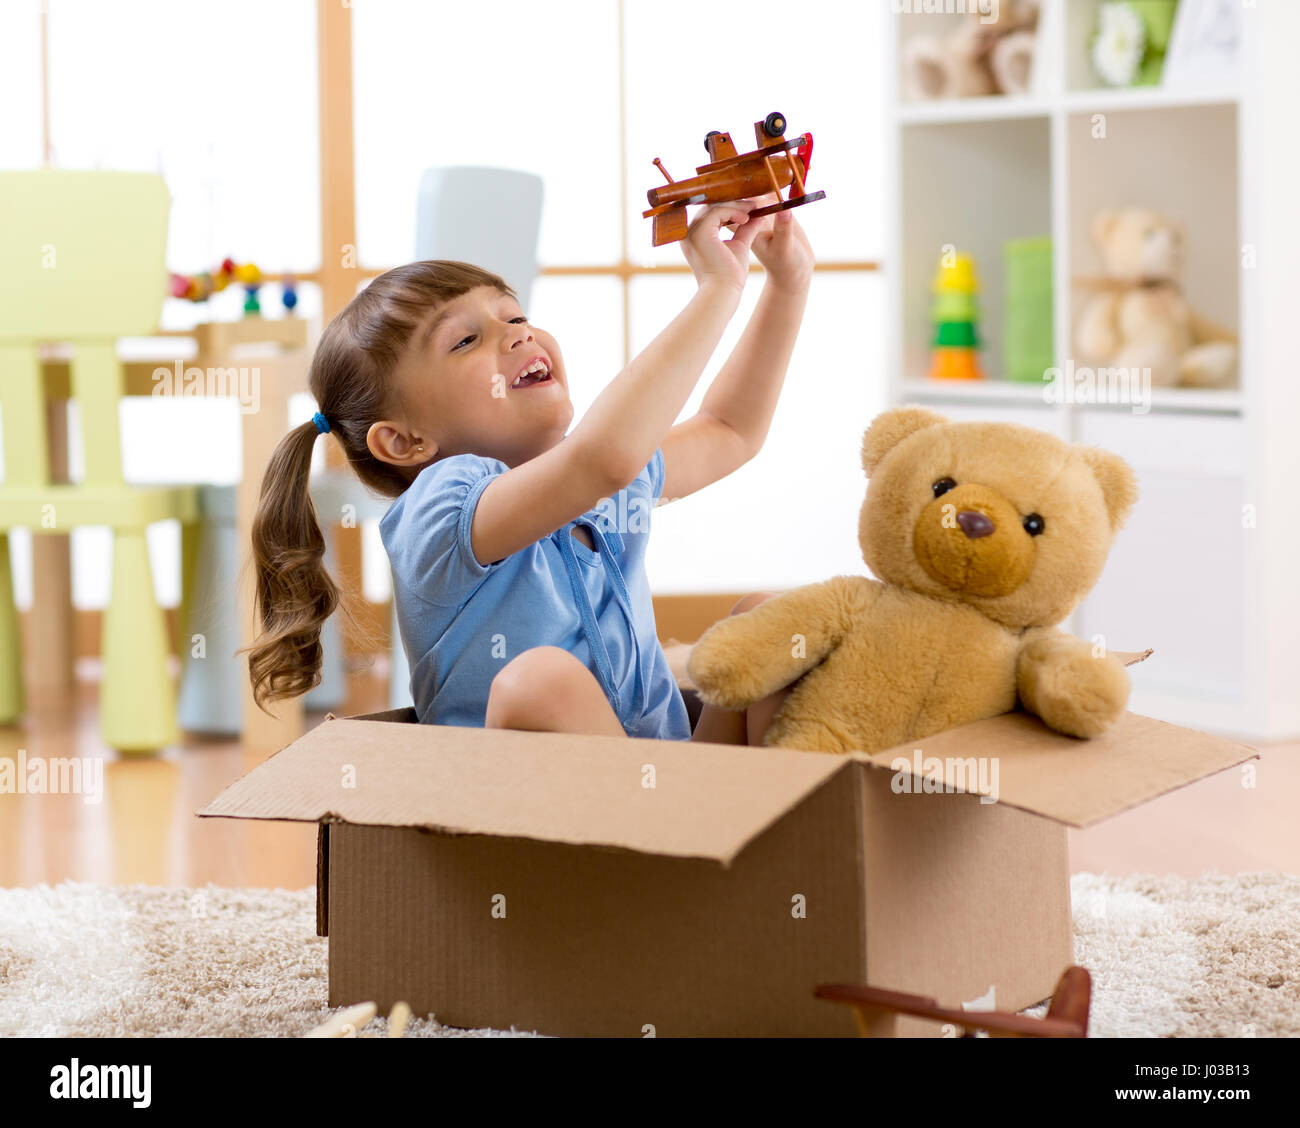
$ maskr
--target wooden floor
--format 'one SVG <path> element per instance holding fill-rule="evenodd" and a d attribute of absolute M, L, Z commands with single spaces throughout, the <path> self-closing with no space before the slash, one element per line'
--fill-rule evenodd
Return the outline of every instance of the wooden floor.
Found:
<path fill-rule="evenodd" d="M 104 757 L 103 802 L 87 803 L 80 795 L 0 795 L 0 887 L 71 881 L 123 884 L 302 888 L 315 883 L 315 826 L 250 820 L 198 819 L 193 812 L 258 763 L 233 740 L 190 738 L 153 759 L 119 759 L 105 750 L 98 739 L 94 669 L 83 662 L 75 700 L 36 701 L 23 728 L 0 728 L 0 757 L 16 758 L 20 748 L 30 757 Z M 1256 787 L 1242 787 L 1242 770 L 1234 769 L 1185 788 L 1087 830 L 1069 832 L 1072 872 L 1152 872 L 1196 876 L 1208 869 L 1226 873 L 1260 870 L 1300 873 L 1300 744 L 1266 746 L 1255 763 Z M 349 699 L 336 713 L 340 716 L 386 708 L 386 685 L 381 668 L 351 677 Z M 308 714 L 309 727 L 321 722 L 324 714 Z"/>

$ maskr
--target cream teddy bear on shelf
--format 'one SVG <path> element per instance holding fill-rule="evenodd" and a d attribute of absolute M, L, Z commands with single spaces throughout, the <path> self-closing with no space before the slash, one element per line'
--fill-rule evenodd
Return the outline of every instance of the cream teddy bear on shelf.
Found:
<path fill-rule="evenodd" d="M 1140 371 L 1149 369 L 1152 387 L 1228 388 L 1236 384 L 1238 352 L 1236 335 L 1197 316 L 1184 298 L 1178 280 L 1183 264 L 1184 231 L 1182 225 L 1145 208 L 1127 208 L 1099 213 L 1093 220 L 1091 232 L 1100 256 L 1105 277 L 1099 283 L 1101 291 L 1087 301 L 1079 317 L 1075 337 L 1080 363 Z"/>
<path fill-rule="evenodd" d="M 912 101 L 983 96 L 999 94 L 1016 95 L 1028 93 L 1032 74 L 1039 0 L 1005 0 L 1000 4 L 972 5 L 954 32 L 946 36 L 920 35 L 909 38 L 903 43 L 901 76 L 905 97 Z"/>

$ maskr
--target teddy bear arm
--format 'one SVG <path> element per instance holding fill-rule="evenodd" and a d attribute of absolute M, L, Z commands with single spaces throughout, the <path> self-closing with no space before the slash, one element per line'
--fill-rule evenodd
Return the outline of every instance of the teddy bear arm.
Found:
<path fill-rule="evenodd" d="M 710 627 L 694 646 L 686 667 L 690 676 L 704 702 L 730 709 L 743 709 L 797 680 L 834 650 L 849 628 L 856 607 L 870 593 L 853 582 L 872 584 L 861 577 L 837 577 L 824 583 L 809 585 L 771 597 L 747 612 L 724 619 Z"/>
<path fill-rule="evenodd" d="M 1180 356 L 1178 379 L 1179 385 L 1202 388 L 1219 388 L 1233 386 L 1237 380 L 1239 337 L 1234 331 L 1192 312 L 1190 316 L 1192 336 L 1195 344 Z"/>
<path fill-rule="evenodd" d="M 1225 388 L 1233 386 L 1237 381 L 1238 351 L 1236 344 L 1225 341 L 1216 341 L 1194 346 L 1181 356 L 1178 363 L 1178 385 L 1199 388 Z"/>
<path fill-rule="evenodd" d="M 1193 311 L 1190 314 L 1191 327 L 1195 344 L 1217 343 L 1238 344 L 1240 339 L 1238 333 Z"/>
<path fill-rule="evenodd" d="M 1086 356 L 1092 358 L 1108 358 L 1121 346 L 1121 339 L 1118 327 L 1118 313 L 1119 299 L 1117 294 L 1106 293 L 1095 296 L 1087 302 L 1080 316 L 1076 333 L 1078 349 Z"/>
<path fill-rule="evenodd" d="M 1061 632 L 1051 634 L 1037 634 L 1029 638 L 1018 651 L 1016 668 L 1018 697 L 1023 707 L 1038 716 L 1051 728 L 1067 735 L 1086 738 L 1099 735 L 1119 719 L 1128 704 L 1129 678 L 1123 663 L 1111 653 L 1096 654 L 1088 643 Z"/>

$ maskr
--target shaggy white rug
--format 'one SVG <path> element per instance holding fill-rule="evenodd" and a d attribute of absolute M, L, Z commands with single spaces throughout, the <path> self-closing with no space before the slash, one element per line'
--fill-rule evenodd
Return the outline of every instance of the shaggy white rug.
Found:
<path fill-rule="evenodd" d="M 310 1031 L 333 1013 L 327 1005 L 326 941 L 315 936 L 314 891 L 194 889 L 64 883 L 59 886 L 0 890 L 0 1034 L 30 1036 L 296 1036 Z M 1120 878 L 1082 874 L 1072 879 L 1076 961 L 1091 970 L 1094 986 L 1090 1033 L 1094 1036 L 1300 1036 L 1300 877 L 1267 872 L 1194 878 L 1143 876 Z M 465 1030 L 441 1026 L 430 1016 L 409 1023 L 408 1037 L 522 1036 L 519 1031 Z M 382 1015 L 365 1028 L 365 1033 L 384 1033 Z"/>

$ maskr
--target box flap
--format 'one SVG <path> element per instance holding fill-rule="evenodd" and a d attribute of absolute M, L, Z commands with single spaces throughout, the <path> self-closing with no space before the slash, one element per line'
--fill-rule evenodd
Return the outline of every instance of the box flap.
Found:
<path fill-rule="evenodd" d="M 1080 829 L 1200 779 L 1258 756 L 1254 749 L 1217 737 L 1129 712 L 1109 731 L 1093 739 L 1079 739 L 1055 733 L 1034 716 L 1019 711 L 969 724 L 868 756 L 853 756 L 888 770 L 904 770 L 911 779 L 942 778 L 951 789 L 979 794 L 996 794 L 997 801 Z M 963 762 L 988 757 L 987 771 L 974 773 Z"/>
<path fill-rule="evenodd" d="M 366 825 L 426 827 L 443 831 L 623 848 L 651 854 L 711 859 L 727 864 L 754 838 L 836 773 L 851 767 L 848 758 L 776 748 L 761 751 L 744 746 L 499 730 L 351 719 L 327 720 L 249 772 L 200 811 L 199 815 L 310 821 L 337 820 Z"/>

